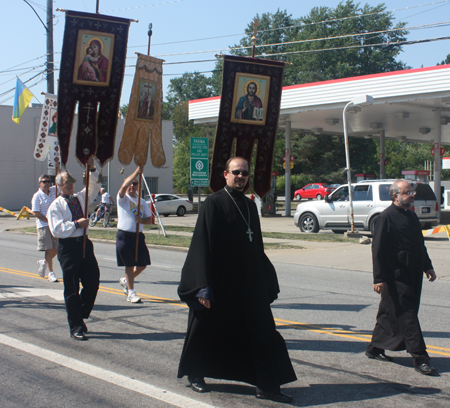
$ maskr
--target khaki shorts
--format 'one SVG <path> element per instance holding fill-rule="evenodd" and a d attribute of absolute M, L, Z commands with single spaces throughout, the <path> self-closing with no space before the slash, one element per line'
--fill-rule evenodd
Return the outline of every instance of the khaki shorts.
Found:
<path fill-rule="evenodd" d="M 38 245 L 37 250 L 40 251 L 45 251 L 55 249 L 56 251 L 57 247 L 57 239 L 53 237 L 49 229 L 49 227 L 45 227 L 41 228 L 38 228 L 37 231 Z"/>

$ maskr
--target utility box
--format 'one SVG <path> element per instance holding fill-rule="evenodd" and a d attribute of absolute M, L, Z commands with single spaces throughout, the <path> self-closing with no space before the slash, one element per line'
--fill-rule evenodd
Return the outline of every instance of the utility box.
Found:
<path fill-rule="evenodd" d="M 276 175 L 272 175 L 271 183 L 271 187 L 269 192 L 263 199 L 263 211 L 264 215 L 275 215 L 276 213 L 276 198 L 277 200 L 276 191 Z"/>

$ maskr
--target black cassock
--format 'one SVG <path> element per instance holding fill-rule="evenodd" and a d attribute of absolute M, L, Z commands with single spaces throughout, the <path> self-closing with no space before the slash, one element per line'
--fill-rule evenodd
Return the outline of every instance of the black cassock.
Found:
<path fill-rule="evenodd" d="M 190 305 L 187 333 L 179 366 L 178 377 L 186 375 L 224 379 L 247 382 L 268 391 L 278 391 L 280 385 L 296 380 L 284 340 L 276 330 L 270 306 L 277 297 L 279 290 L 275 269 L 264 252 L 260 224 L 256 205 L 243 194 L 225 186 L 235 199 L 241 211 L 241 215 L 232 199 L 224 189 L 210 196 L 201 207 L 190 248 L 183 268 L 178 293 L 181 299 Z M 204 286 L 212 289 L 213 299 L 210 310 L 199 306 L 196 295 Z M 248 227 L 242 216 L 248 221 L 248 211 L 246 201 L 250 210 L 250 223 L 253 242 L 249 242 Z"/>
<path fill-rule="evenodd" d="M 412 211 L 403 209 L 393 204 L 381 213 L 375 227 L 372 248 L 374 283 L 386 282 L 387 290 L 382 294 L 371 344 L 378 348 L 394 351 L 405 350 L 410 353 L 424 351 L 426 348 L 419 322 L 418 315 L 424 272 L 433 268 L 425 246 L 420 224 L 416 214 Z"/>

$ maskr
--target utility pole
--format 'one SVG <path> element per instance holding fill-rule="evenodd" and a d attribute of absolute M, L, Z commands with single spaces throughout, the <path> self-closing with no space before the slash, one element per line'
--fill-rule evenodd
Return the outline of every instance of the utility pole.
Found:
<path fill-rule="evenodd" d="M 46 26 L 47 30 L 47 92 L 51 94 L 55 94 L 54 89 L 54 63 L 53 40 L 53 0 L 47 0 L 47 22 Z"/>

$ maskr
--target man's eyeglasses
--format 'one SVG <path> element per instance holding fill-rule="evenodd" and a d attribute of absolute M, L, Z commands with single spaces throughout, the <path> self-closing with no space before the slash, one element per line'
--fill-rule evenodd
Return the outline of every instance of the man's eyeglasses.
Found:
<path fill-rule="evenodd" d="M 132 183 L 133 186 L 137 186 L 138 185 L 138 181 L 137 183 L 136 181 Z"/>
<path fill-rule="evenodd" d="M 416 194 L 416 192 L 414 191 L 409 191 L 401 193 L 402 195 L 411 196 L 415 196 Z"/>
<path fill-rule="evenodd" d="M 232 173 L 233 175 L 237 176 L 241 174 L 245 177 L 249 176 L 249 171 L 245 170 L 241 171 L 242 170 L 230 170 L 232 171 L 228 171 L 228 173 Z"/>
<path fill-rule="evenodd" d="M 51 181 L 49 180 L 42 180 L 39 182 L 46 183 L 51 183 Z"/>

